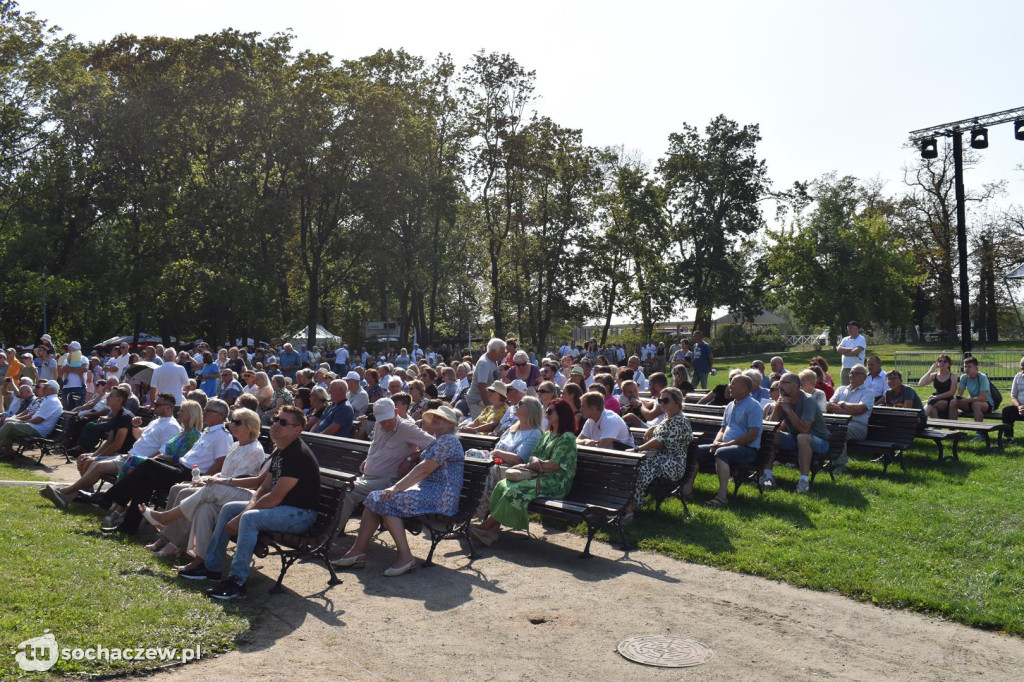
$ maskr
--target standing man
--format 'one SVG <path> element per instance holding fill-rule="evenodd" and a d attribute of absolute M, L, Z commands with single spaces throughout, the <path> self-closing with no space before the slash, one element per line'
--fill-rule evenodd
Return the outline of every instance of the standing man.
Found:
<path fill-rule="evenodd" d="M 850 384 L 839 387 L 828 404 L 827 409 L 828 413 L 843 414 L 851 416 L 847 432 L 847 440 L 862 440 L 867 437 L 868 429 L 868 423 L 874 403 L 874 396 L 870 389 L 864 384 L 868 373 L 865 367 L 860 364 L 855 364 L 846 374 Z M 842 455 L 835 461 L 833 473 L 845 473 L 848 454 L 845 446 Z"/>
<path fill-rule="evenodd" d="M 342 346 L 335 351 L 335 372 L 338 376 L 342 376 L 348 372 L 349 352 L 347 348 L 347 344 L 342 344 Z"/>
<path fill-rule="evenodd" d="M 174 412 L 176 415 L 183 400 L 183 392 L 189 385 L 187 370 L 176 362 L 178 352 L 171 346 L 165 350 L 163 355 L 164 363 L 155 369 L 152 374 L 149 396 L 150 406 L 156 403 L 158 394 L 165 393 L 172 395 L 175 402 Z"/>
<path fill-rule="evenodd" d="M 775 448 L 763 474 L 762 484 L 765 488 L 772 489 L 776 488 L 772 470 L 777 450 L 796 450 L 798 454 L 798 464 L 800 476 L 796 489 L 797 493 L 809 493 L 809 476 L 813 453 L 825 454 L 829 449 L 829 432 L 822 413 L 816 401 L 801 390 L 801 380 L 795 373 L 788 373 L 779 380 L 780 397 L 775 401 L 772 419 L 781 422 L 774 435 Z"/>
<path fill-rule="evenodd" d="M 488 343 L 486 352 L 477 360 L 472 382 L 467 395 L 467 401 L 472 419 L 476 419 L 485 408 L 484 400 L 489 386 L 499 379 L 498 362 L 504 357 L 506 350 L 506 342 L 499 338 L 492 338 Z"/>
<path fill-rule="evenodd" d="M 280 371 L 286 377 L 295 381 L 297 371 L 302 368 L 302 359 L 299 353 L 294 350 L 291 343 L 285 343 L 279 359 Z"/>
<path fill-rule="evenodd" d="M 698 384 L 703 390 L 707 388 L 708 377 L 713 369 L 714 359 L 711 346 L 703 340 L 703 333 L 699 330 L 695 330 L 693 336 L 692 358 L 693 374 L 692 382 L 696 388 Z"/>
<path fill-rule="evenodd" d="M 858 321 L 849 321 L 847 327 L 848 335 L 842 339 L 836 350 L 842 356 L 841 384 L 845 386 L 850 384 L 850 370 L 857 365 L 862 365 L 865 361 L 866 339 L 860 334 L 860 327 Z"/>
<path fill-rule="evenodd" d="M 273 422 L 270 435 L 275 447 L 269 462 L 255 481 L 256 491 L 249 502 L 239 501 L 229 502 L 223 506 L 205 555 L 205 563 L 190 570 L 194 577 L 220 578 L 224 562 L 223 556 L 232 535 L 237 537 L 235 550 L 227 577 L 208 593 L 211 598 L 227 600 L 245 596 L 245 583 L 249 574 L 251 558 L 260 532 L 267 531 L 299 535 L 307 531 L 316 520 L 320 491 L 320 473 L 316 458 L 299 437 L 306 421 L 302 410 L 294 406 L 284 406 Z"/>

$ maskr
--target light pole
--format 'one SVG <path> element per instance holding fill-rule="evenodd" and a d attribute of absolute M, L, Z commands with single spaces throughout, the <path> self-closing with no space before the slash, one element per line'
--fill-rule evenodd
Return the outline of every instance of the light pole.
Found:
<path fill-rule="evenodd" d="M 970 130 L 972 148 L 983 149 L 988 147 L 988 127 L 1013 121 L 1015 139 L 1024 141 L 1024 107 L 1020 107 L 921 129 L 910 132 L 910 140 L 920 146 L 922 159 L 934 159 L 938 157 L 937 136 L 951 137 L 953 142 L 954 173 L 957 225 L 957 242 L 959 265 L 959 290 L 961 302 L 961 349 L 966 358 L 972 349 L 967 262 L 967 243 L 963 173 L 963 153 L 962 134 Z"/>
<path fill-rule="evenodd" d="M 42 312 L 43 334 L 48 334 L 47 304 L 46 295 L 46 284 L 49 273 L 45 267 L 41 272 L 42 280 Z"/>

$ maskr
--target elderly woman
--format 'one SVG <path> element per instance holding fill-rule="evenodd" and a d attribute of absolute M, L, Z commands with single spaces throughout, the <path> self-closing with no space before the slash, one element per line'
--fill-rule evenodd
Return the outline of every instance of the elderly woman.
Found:
<path fill-rule="evenodd" d="M 366 383 L 365 389 L 371 403 L 376 402 L 376 400 L 389 396 L 387 388 L 380 384 L 380 375 L 377 369 L 371 368 L 364 371 L 364 379 Z"/>
<path fill-rule="evenodd" d="M 638 465 L 637 480 L 633 504 L 638 507 L 642 505 L 650 485 L 656 478 L 665 478 L 673 481 L 682 479 L 686 468 L 687 451 L 692 439 L 692 430 L 689 420 L 682 412 L 684 397 L 681 391 L 675 387 L 662 388 L 658 402 L 666 416 L 665 420 L 646 432 L 644 444 L 632 449 L 637 452 L 654 451 Z"/>
<path fill-rule="evenodd" d="M 495 430 L 499 424 L 507 409 L 507 387 L 499 378 L 487 390 L 490 403 L 480 414 L 476 419 L 460 426 L 459 431 L 466 433 L 489 433 Z"/>
<path fill-rule="evenodd" d="M 256 372 L 250 369 L 246 369 L 241 372 L 241 378 L 243 385 L 242 392 L 247 394 L 258 395 L 259 386 L 256 383 Z"/>
<path fill-rule="evenodd" d="M 273 392 L 270 402 L 270 408 L 264 412 L 261 418 L 264 425 L 270 425 L 273 419 L 280 412 L 281 408 L 287 405 L 294 405 L 294 395 L 287 389 L 288 379 L 282 374 L 274 376 L 271 381 Z"/>
<path fill-rule="evenodd" d="M 439 388 L 437 397 L 450 402 L 454 401 L 459 393 L 460 389 L 459 383 L 456 377 L 456 370 L 451 367 L 446 367 L 440 371 L 442 382 Z"/>
<path fill-rule="evenodd" d="M 417 379 L 408 382 L 408 392 L 410 396 L 410 400 L 409 417 L 415 421 L 419 421 L 426 410 L 427 400 L 424 383 Z"/>
<path fill-rule="evenodd" d="M 255 373 L 255 379 L 254 384 L 256 388 L 254 394 L 257 398 L 259 402 L 260 413 L 265 411 L 271 409 L 274 390 L 269 375 L 263 371 L 259 371 Z"/>
<path fill-rule="evenodd" d="M 326 389 L 320 386 L 316 386 L 310 393 L 310 409 L 307 416 L 305 431 L 312 431 L 326 410 L 331 404 L 330 398 Z"/>
<path fill-rule="evenodd" d="M 529 516 L 527 510 L 529 503 L 537 496 L 559 499 L 564 497 L 570 490 L 576 470 L 576 440 L 573 432 L 574 416 L 571 408 L 566 401 L 559 399 L 552 402 L 546 413 L 550 425 L 530 457 L 527 468 L 539 475 L 539 479 L 530 479 L 512 483 L 506 479 L 499 482 L 493 492 L 490 504 L 491 514 L 483 523 L 472 527 L 471 532 L 476 539 L 489 546 L 497 540 L 501 525 L 520 530 L 528 528 Z"/>
<path fill-rule="evenodd" d="M 526 394 L 532 396 L 536 396 L 536 389 L 542 381 L 539 368 L 534 364 L 530 363 L 529 355 L 524 350 L 518 350 L 513 357 L 513 364 L 506 373 L 505 378 L 506 383 L 510 383 L 517 379 L 524 381 L 527 387 Z"/>
<path fill-rule="evenodd" d="M 395 564 L 383 572 L 386 577 L 399 576 L 413 569 L 415 562 L 409 547 L 403 519 L 424 514 L 454 515 L 457 511 L 463 483 L 464 451 L 454 432 L 461 414 L 446 405 L 424 412 L 423 427 L 437 439 L 420 454 L 420 462 L 395 484 L 383 490 L 371 492 L 364 501 L 364 509 L 356 541 L 344 556 L 332 563 L 337 567 L 361 568 L 365 565 L 366 551 L 382 521 L 394 540 L 399 553 Z"/>
<path fill-rule="evenodd" d="M 544 415 L 542 403 L 536 398 L 525 396 L 515 408 L 518 421 L 506 430 L 490 452 L 491 457 L 503 460 L 506 464 L 515 465 L 527 462 L 535 447 L 540 441 L 542 436 L 541 425 Z"/>
<path fill-rule="evenodd" d="M 258 440 L 260 433 L 260 421 L 258 415 L 250 409 L 238 408 L 232 411 L 227 427 L 236 440 L 227 453 L 220 473 L 204 477 L 197 483 L 189 482 L 172 486 L 167 499 L 174 504 L 164 512 L 153 511 L 143 504 L 139 507 L 144 519 L 160 530 L 160 538 L 148 547 L 160 557 L 173 557 L 183 548 L 195 558 L 183 570 L 195 568 L 204 562 L 205 552 L 214 530 L 221 507 L 229 501 L 249 501 L 253 492 L 247 482 L 254 482 L 267 455 Z"/>

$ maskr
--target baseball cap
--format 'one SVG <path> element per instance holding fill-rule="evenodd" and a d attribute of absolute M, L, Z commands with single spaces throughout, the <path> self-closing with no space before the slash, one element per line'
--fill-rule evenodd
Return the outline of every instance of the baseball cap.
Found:
<path fill-rule="evenodd" d="M 69 348 L 73 351 L 80 351 L 81 349 L 81 345 L 78 341 L 73 341 L 69 344 Z"/>
<path fill-rule="evenodd" d="M 582 368 L 578 366 L 574 366 L 570 371 L 571 376 L 572 375 L 576 375 L 583 376 L 584 372 Z"/>
<path fill-rule="evenodd" d="M 373 412 L 375 417 L 378 421 L 391 419 L 395 417 L 395 404 L 390 398 L 383 398 L 376 401 L 373 405 Z"/>
<path fill-rule="evenodd" d="M 349 371 L 344 378 L 346 380 L 361 381 L 361 378 L 357 372 L 353 371 Z"/>
<path fill-rule="evenodd" d="M 56 392 L 60 392 L 60 385 L 54 380 L 48 380 L 45 384 L 46 388 L 50 389 Z"/>
<path fill-rule="evenodd" d="M 527 386 L 524 381 L 519 379 L 515 379 L 507 385 L 507 389 L 516 390 L 522 393 L 525 393 L 527 389 Z"/>

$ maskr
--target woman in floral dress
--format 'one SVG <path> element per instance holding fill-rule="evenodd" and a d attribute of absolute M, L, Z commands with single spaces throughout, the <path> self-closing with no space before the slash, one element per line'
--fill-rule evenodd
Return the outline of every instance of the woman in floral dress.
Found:
<path fill-rule="evenodd" d="M 464 450 L 454 431 L 462 415 L 446 405 L 423 413 L 423 426 L 426 431 L 438 439 L 420 455 L 420 462 L 395 484 L 383 490 L 371 492 L 364 501 L 364 510 L 357 539 L 345 556 L 332 563 L 335 567 L 358 568 L 365 565 L 366 552 L 374 534 L 383 520 L 399 551 L 395 564 L 383 572 L 386 577 L 399 576 L 413 569 L 416 561 L 410 550 L 403 519 L 424 514 L 440 514 L 450 516 L 457 512 L 463 483 Z"/>
<path fill-rule="evenodd" d="M 642 506 L 648 488 L 655 479 L 664 478 L 675 481 L 682 479 L 686 468 L 686 456 L 692 437 L 692 429 L 689 421 L 682 411 L 684 400 L 682 393 L 677 387 L 662 388 L 658 403 L 666 415 L 666 419 L 648 431 L 646 435 L 646 442 L 633 449 L 637 452 L 655 451 L 639 464 L 634 503 L 637 507 Z"/>
<path fill-rule="evenodd" d="M 534 448 L 527 467 L 540 474 L 539 481 L 535 478 L 517 482 L 500 481 L 492 494 L 490 506 L 490 516 L 481 524 L 471 527 L 472 535 L 485 545 L 491 545 L 496 541 L 502 525 L 521 530 L 527 528 L 529 519 L 527 508 L 531 501 L 537 497 L 560 499 L 565 497 L 571 489 L 576 470 L 577 453 L 572 409 L 566 401 L 559 399 L 551 402 L 546 411 L 549 426 L 538 445 Z"/>

